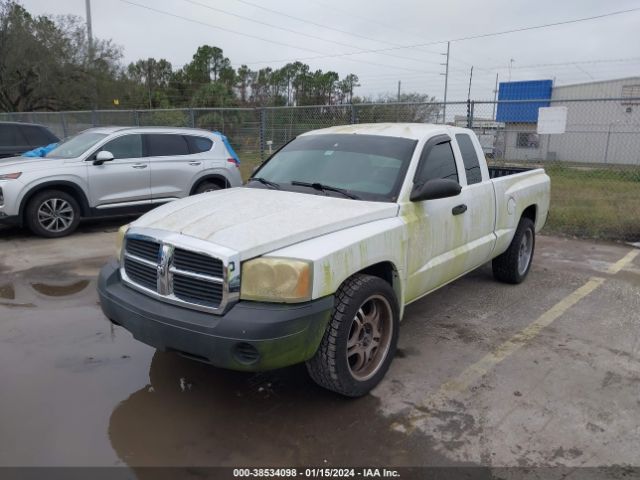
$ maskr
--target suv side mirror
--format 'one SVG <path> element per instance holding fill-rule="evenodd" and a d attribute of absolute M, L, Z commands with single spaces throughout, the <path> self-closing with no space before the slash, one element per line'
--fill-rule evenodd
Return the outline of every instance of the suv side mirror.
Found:
<path fill-rule="evenodd" d="M 101 165 L 105 162 L 111 161 L 114 160 L 114 156 L 111 152 L 104 150 L 98 152 L 94 161 L 93 160 L 93 165 Z"/>
<path fill-rule="evenodd" d="M 411 193 L 410 198 L 411 201 L 418 201 L 431 200 L 456 196 L 461 192 L 462 186 L 457 182 L 450 179 L 434 179 L 423 183 L 415 185 Z"/>

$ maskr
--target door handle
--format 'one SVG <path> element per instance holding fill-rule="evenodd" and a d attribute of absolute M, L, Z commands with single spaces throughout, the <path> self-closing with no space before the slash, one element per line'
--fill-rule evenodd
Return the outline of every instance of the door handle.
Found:
<path fill-rule="evenodd" d="M 193 161 L 189 162 L 189 165 L 193 166 L 197 166 L 201 165 L 202 162 L 198 161 Z"/>
<path fill-rule="evenodd" d="M 147 168 L 148 165 L 147 164 L 140 163 L 132 165 L 132 168 L 138 169 L 142 169 Z"/>
<path fill-rule="evenodd" d="M 459 215 L 465 212 L 466 212 L 467 208 L 466 204 L 461 204 L 454 207 L 453 206 L 452 213 L 454 215 Z"/>

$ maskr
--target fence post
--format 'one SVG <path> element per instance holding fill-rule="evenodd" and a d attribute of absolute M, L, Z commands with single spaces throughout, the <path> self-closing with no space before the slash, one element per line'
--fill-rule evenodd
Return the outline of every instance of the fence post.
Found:
<path fill-rule="evenodd" d="M 68 135 L 68 129 L 67 125 L 66 116 L 65 112 L 61 112 L 61 124 L 63 133 L 63 137 L 67 137 Z"/>
<path fill-rule="evenodd" d="M 266 143 L 265 135 L 266 125 L 266 113 L 264 108 L 259 108 L 259 116 L 260 120 L 259 129 L 260 154 L 261 161 L 264 160 L 265 147 Z"/>
<path fill-rule="evenodd" d="M 351 124 L 353 124 L 357 123 L 356 110 L 356 109 L 355 105 L 351 104 Z"/>
<path fill-rule="evenodd" d="M 134 110 L 134 116 L 135 124 L 136 126 L 140 126 L 139 115 L 139 114 L 138 110 Z"/>
<path fill-rule="evenodd" d="M 97 114 L 96 110 L 92 110 L 91 112 L 91 116 L 93 128 L 97 126 Z"/>
<path fill-rule="evenodd" d="M 196 124 L 195 123 L 195 113 L 193 109 L 194 108 L 189 108 L 190 122 L 192 128 L 195 128 Z"/>

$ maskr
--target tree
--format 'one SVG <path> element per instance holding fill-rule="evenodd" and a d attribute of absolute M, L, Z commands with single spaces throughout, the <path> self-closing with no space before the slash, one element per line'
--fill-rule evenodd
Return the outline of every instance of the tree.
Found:
<path fill-rule="evenodd" d="M 135 86 L 144 86 L 144 91 L 143 96 L 147 97 L 149 108 L 158 107 L 161 102 L 161 99 L 166 98 L 166 92 L 172 79 L 173 73 L 171 63 L 164 59 L 157 60 L 153 58 L 149 58 L 145 60 L 139 60 L 134 63 L 130 63 L 127 69 L 127 77 L 132 80 Z"/>
<path fill-rule="evenodd" d="M 192 98 L 190 104 L 194 107 L 225 107 L 234 106 L 235 102 L 233 96 L 227 87 L 219 82 L 202 85 L 195 93 Z"/>
<path fill-rule="evenodd" d="M 250 89 L 252 84 L 255 79 L 255 73 L 249 68 L 245 65 L 243 65 L 236 71 L 236 83 L 235 85 L 239 94 L 241 103 L 244 104 L 248 101 Z"/>
<path fill-rule="evenodd" d="M 0 111 L 45 111 L 114 108 L 114 98 L 121 107 L 137 109 L 201 106 L 222 106 L 241 105 L 266 106 L 328 104 L 354 102 L 353 89 L 359 85 L 357 76 L 351 73 L 342 79 L 333 71 L 311 70 L 309 65 L 297 61 L 276 69 L 267 67 L 254 72 L 244 64 L 235 70 L 221 48 L 209 44 L 198 47 L 190 62 L 181 69 L 174 70 L 170 62 L 164 59 L 148 58 L 133 62 L 126 66 L 121 65 L 122 49 L 108 40 L 92 39 L 90 52 L 84 19 L 74 16 L 33 16 L 15 0 L 0 0 Z"/>
<path fill-rule="evenodd" d="M 348 74 L 345 78 L 338 83 L 338 88 L 340 95 L 340 103 L 353 103 L 353 92 L 354 88 L 360 86 L 358 76 L 354 74 Z"/>
<path fill-rule="evenodd" d="M 120 66 L 121 50 L 109 41 L 95 40 L 92 55 L 90 55 L 83 21 L 79 17 L 67 16 L 52 18 L 45 16 L 32 16 L 18 3 L 11 1 L 0 1 L 0 109 L 7 111 L 21 111 L 75 109 L 111 102 L 110 96 L 114 93 L 113 84 Z"/>
<path fill-rule="evenodd" d="M 190 80 L 197 83 L 207 83 L 211 81 L 216 82 L 222 70 L 230 68 L 231 66 L 229 59 L 223 55 L 223 50 L 214 46 L 204 45 L 199 47 L 193 57 L 192 61 L 187 67 L 186 71 Z"/>

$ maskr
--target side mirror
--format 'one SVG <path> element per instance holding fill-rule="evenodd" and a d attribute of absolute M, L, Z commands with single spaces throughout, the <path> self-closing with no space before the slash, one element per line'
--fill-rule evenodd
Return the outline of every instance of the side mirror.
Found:
<path fill-rule="evenodd" d="M 418 201 L 431 200 L 456 196 L 461 192 L 462 186 L 455 181 L 450 179 L 434 179 L 421 184 L 415 185 L 411 193 L 410 198 L 411 201 Z"/>
<path fill-rule="evenodd" d="M 104 150 L 98 152 L 94 161 L 93 160 L 93 165 L 101 165 L 105 162 L 111 161 L 115 159 L 112 153 L 108 151 Z"/>

